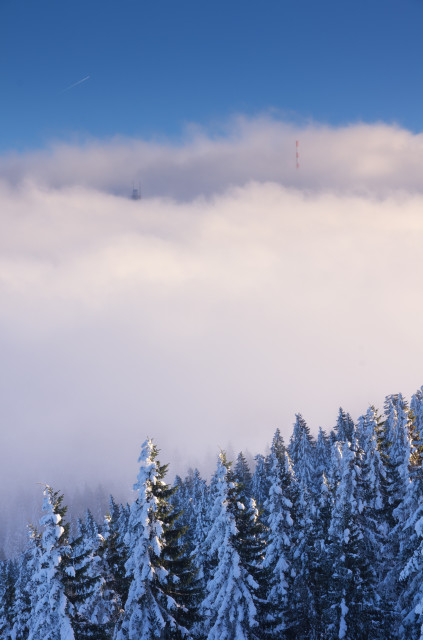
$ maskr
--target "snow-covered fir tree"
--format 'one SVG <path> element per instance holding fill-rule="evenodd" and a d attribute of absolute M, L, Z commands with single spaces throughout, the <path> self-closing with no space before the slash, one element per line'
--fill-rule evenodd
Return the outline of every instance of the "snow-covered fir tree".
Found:
<path fill-rule="evenodd" d="M 128 559 L 126 563 L 126 574 L 131 579 L 123 617 L 115 635 L 116 640 L 151 640 L 155 638 L 166 638 L 189 637 L 189 633 L 178 621 L 178 608 L 181 606 L 170 593 L 176 591 L 174 577 L 167 567 L 169 560 L 166 556 L 166 522 L 172 509 L 168 501 L 172 491 L 163 480 L 167 466 L 161 466 L 157 459 L 158 449 L 149 438 L 144 442 L 139 459 L 140 466 L 137 481 L 133 488 L 138 492 L 137 500 L 132 504 L 125 542 L 128 548 Z"/>
<path fill-rule="evenodd" d="M 355 429 L 354 422 L 349 414 L 345 412 L 342 408 L 340 408 L 338 414 L 337 422 L 335 428 L 336 437 L 337 441 L 342 442 L 348 442 L 352 443 L 354 435 Z"/>
<path fill-rule="evenodd" d="M 252 476 L 250 468 L 246 458 L 242 451 L 237 456 L 236 462 L 234 466 L 234 472 L 236 479 L 238 483 L 242 488 L 242 492 L 245 498 L 252 498 Z"/>
<path fill-rule="evenodd" d="M 268 471 L 268 465 L 265 456 L 258 454 L 255 457 L 255 462 L 256 464 L 251 483 L 251 493 L 254 498 L 259 510 L 263 508 L 268 496 L 270 487 Z"/>
<path fill-rule="evenodd" d="M 211 525 L 210 491 L 205 482 L 200 485 L 200 492 L 196 499 L 196 503 L 193 521 L 188 533 L 192 538 L 192 548 L 191 555 L 193 566 L 195 570 L 198 587 L 204 597 L 206 586 L 211 576 L 211 573 L 215 565 L 214 558 L 209 555 L 205 542 L 207 538 Z M 194 637 L 201 637 L 201 619 L 199 616 L 193 628 L 193 633 Z M 201 606 L 201 601 L 198 605 Z"/>
<path fill-rule="evenodd" d="M 400 613 L 398 609 L 401 587 L 399 578 L 404 562 L 404 558 L 401 554 L 403 531 L 403 523 L 407 518 L 405 511 L 406 497 L 409 493 L 410 475 L 410 461 L 412 454 L 412 441 L 410 437 L 412 429 L 411 417 L 407 403 L 401 394 L 386 396 L 384 410 L 385 417 L 380 446 L 386 470 L 386 498 L 384 518 L 386 525 L 386 543 L 383 550 L 384 564 L 383 594 L 388 603 L 388 608 L 400 618 Z"/>
<path fill-rule="evenodd" d="M 264 630 L 267 637 L 284 637 L 289 621 L 288 605 L 289 601 L 288 595 L 291 573 L 290 560 L 292 552 L 293 538 L 293 489 L 295 481 L 291 462 L 278 429 L 274 436 L 270 453 L 268 458 L 269 468 L 269 481 L 270 485 L 269 496 L 265 504 L 268 530 L 267 543 L 263 565 L 267 569 L 268 585 L 268 606 Z"/>
<path fill-rule="evenodd" d="M 311 435 L 309 427 L 301 415 L 297 414 L 288 450 L 293 466 L 296 485 L 292 488 L 295 493 L 294 505 L 295 511 L 292 535 L 293 545 L 291 559 L 291 580 L 288 594 L 289 598 L 289 619 L 286 635 L 290 638 L 302 638 L 311 637 L 311 631 L 315 617 L 315 607 L 311 576 L 312 566 L 312 545 L 310 541 L 312 523 L 316 508 L 317 494 L 315 444 Z"/>
<path fill-rule="evenodd" d="M 11 637 L 13 625 L 13 615 L 15 600 L 15 589 L 17 570 L 16 563 L 12 560 L 6 560 L 0 564 L 0 637 L 5 640 L 9 640 Z"/>
<path fill-rule="evenodd" d="M 118 616 L 121 617 L 128 595 L 130 580 L 130 576 L 127 576 L 125 565 L 128 559 L 128 548 L 125 544 L 124 540 L 128 530 L 128 525 L 130 512 L 129 505 L 118 505 L 111 495 L 109 503 L 109 514 L 106 515 L 103 531 L 102 552 L 103 560 L 106 566 L 106 580 L 107 588 L 113 591 L 116 596 L 116 606 L 118 610 Z"/>
<path fill-rule="evenodd" d="M 323 474 L 327 477 L 330 464 L 330 439 L 321 427 L 319 429 L 315 447 L 315 470 L 316 482 L 319 491 L 320 484 Z"/>
<path fill-rule="evenodd" d="M 255 601 L 255 595 L 260 587 L 242 561 L 236 540 L 239 533 L 236 523 L 235 509 L 244 510 L 245 506 L 237 500 L 237 487 L 230 473 L 230 463 L 227 462 L 225 453 L 219 455 L 216 479 L 217 490 L 212 511 L 212 525 L 205 543 L 211 557 L 216 556 L 216 566 L 207 586 L 207 594 L 202 606 L 202 612 L 204 623 L 204 637 L 208 640 L 256 640 L 262 636 L 258 618 L 259 613 Z"/>
<path fill-rule="evenodd" d="M 66 581 L 68 591 L 72 594 L 69 598 L 73 606 L 72 624 L 77 640 L 105 640 L 110 637 L 111 623 L 114 619 L 113 604 L 104 592 L 105 577 L 106 569 L 100 558 L 99 552 L 100 542 L 98 528 L 90 511 L 86 515 L 85 523 L 79 520 L 77 537 L 71 543 L 71 555 L 73 572 Z"/>
<path fill-rule="evenodd" d="M 315 453 L 315 444 L 311 435 L 310 429 L 302 416 L 297 414 L 288 450 L 293 466 L 300 492 L 300 500 L 302 500 L 305 506 L 309 499 L 312 500 L 315 487 L 316 468 Z"/>
<path fill-rule="evenodd" d="M 34 579 L 34 575 L 39 563 L 41 537 L 37 530 L 33 527 L 29 527 L 29 536 L 27 549 L 21 555 L 18 560 L 17 577 L 15 587 L 15 597 L 13 609 L 13 623 L 11 635 L 12 640 L 24 640 L 28 637 L 33 593 L 32 591 Z"/>
<path fill-rule="evenodd" d="M 399 576 L 401 587 L 399 614 L 400 618 L 399 627 L 399 633 L 400 637 L 422 640 L 423 636 L 423 517 L 423 502 L 422 487 L 420 487 L 420 498 L 419 505 L 412 517 L 405 525 L 405 530 L 409 534 L 412 541 L 410 555 L 405 564 Z"/>
<path fill-rule="evenodd" d="M 413 397 L 410 404 L 412 423 L 410 430 L 411 439 L 413 446 L 410 458 L 410 478 L 403 504 L 400 510 L 402 516 L 400 526 L 400 553 L 401 565 L 399 589 L 400 593 L 399 602 L 399 632 L 402 636 L 419 639 L 423 638 L 423 454 L 422 450 L 423 424 L 423 386 Z"/>
<path fill-rule="evenodd" d="M 358 502 L 358 488 L 360 480 L 360 468 L 358 460 L 358 449 L 354 437 L 351 442 L 337 443 L 340 468 L 340 481 L 337 487 L 329 532 L 329 556 L 332 567 L 332 573 L 327 600 L 327 637 L 343 639 L 352 638 L 382 638 L 380 600 L 377 591 L 378 584 L 376 570 L 370 563 L 367 553 L 365 537 L 362 530 L 361 507 Z"/>
<path fill-rule="evenodd" d="M 65 592 L 65 577 L 73 575 L 73 568 L 71 562 L 71 549 L 68 538 L 68 526 L 64 521 L 66 510 L 63 506 L 63 497 L 47 485 L 44 490 L 43 510 L 44 514 L 40 521 L 43 531 L 40 543 L 40 551 L 35 572 L 32 581 L 35 590 L 28 624 L 29 628 L 28 640 L 76 640 L 71 622 L 71 607 Z"/>

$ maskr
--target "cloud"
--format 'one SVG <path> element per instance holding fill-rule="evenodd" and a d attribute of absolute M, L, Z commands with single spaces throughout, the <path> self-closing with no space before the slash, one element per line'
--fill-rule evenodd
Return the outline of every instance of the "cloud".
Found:
<path fill-rule="evenodd" d="M 239 116 L 217 131 L 210 133 L 198 127 L 188 127 L 184 138 L 177 145 L 166 141 L 148 141 L 117 138 L 108 141 L 86 140 L 79 144 L 56 143 L 46 150 L 22 154 L 9 154 L 0 159 L 0 172 L 11 184 L 21 184 L 27 180 L 53 188 L 82 186 L 122 195 L 130 193 L 133 181 L 140 181 L 146 197 L 169 197 L 179 200 L 190 200 L 201 195 L 209 197 L 235 185 L 242 185 L 252 181 L 270 181 L 300 189 L 345 191 L 351 193 L 373 193 L 380 197 L 397 190 L 422 193 L 421 168 L 423 157 L 423 134 L 414 134 L 395 125 L 377 124 L 358 124 L 337 128 L 311 123 L 302 127 L 264 117 L 252 120 Z M 300 144 L 300 170 L 296 170 L 295 153 L 296 139 Z"/>
<path fill-rule="evenodd" d="M 283 122 L 238 120 L 224 135 L 213 137 L 194 132 L 181 146 L 134 141 L 92 142 L 78 146 L 56 146 L 48 151 L 1 158 L 3 180 L 0 186 L 0 317 L 2 450 L 7 461 L 1 472 L 3 481 L 50 482 L 116 481 L 117 476 L 129 485 L 135 476 L 139 444 L 147 434 L 154 437 L 175 470 L 182 472 L 186 464 L 203 466 L 221 445 L 263 452 L 277 426 L 289 437 L 295 412 L 302 412 L 312 427 L 333 427 L 340 404 L 356 417 L 372 402 L 381 405 L 385 394 L 401 391 L 409 395 L 422 384 L 421 367 L 423 196 L 415 163 L 421 152 L 421 138 L 396 127 L 359 125 L 336 129 L 313 125 L 298 130 Z M 147 195 L 139 203 L 128 200 L 128 174 L 138 169 Z M 295 138 L 301 139 L 301 170 L 295 171 Z"/>

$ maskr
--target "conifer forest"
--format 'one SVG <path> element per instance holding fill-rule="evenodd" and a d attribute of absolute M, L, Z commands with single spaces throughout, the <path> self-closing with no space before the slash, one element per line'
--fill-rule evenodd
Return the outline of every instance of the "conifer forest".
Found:
<path fill-rule="evenodd" d="M 43 517 L 29 529 L 26 549 L 16 557 L 5 559 L 0 563 L 0 636 L 2 640 L 333 640 L 423 640 L 423 386 L 408 403 L 401 394 L 387 396 L 382 412 L 371 406 L 356 422 L 340 408 L 335 428 L 313 437 L 302 415 L 297 415 L 289 442 L 285 442 L 277 429 L 267 455 L 256 455 L 253 470 L 242 452 L 231 462 L 222 450 L 210 482 L 196 469 L 170 483 L 156 443 L 148 438 L 141 447 L 135 488 L 136 498 L 130 505 L 117 503 L 112 496 L 103 521 L 97 521 L 89 510 L 72 531 L 67 519 L 65 496 L 50 486 L 43 487 Z"/>

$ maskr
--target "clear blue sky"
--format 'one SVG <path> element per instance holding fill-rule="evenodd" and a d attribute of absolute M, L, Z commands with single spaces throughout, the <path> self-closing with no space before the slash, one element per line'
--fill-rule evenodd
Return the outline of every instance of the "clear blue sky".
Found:
<path fill-rule="evenodd" d="M 423 3 L 418 0 L 323 0 L 253 0 L 153 0 L 73 0 L 65 3 L 54 0 L 0 0 L 0 102 L 1 130 L 0 150 L 42 147 L 52 139 L 69 140 L 75 135 L 105 137 L 116 134 L 135 136 L 178 136 L 188 121 L 213 126 L 235 113 L 255 114 L 274 108 L 285 118 L 308 118 L 327 123 L 394 121 L 416 132 L 423 128 Z M 88 75 L 90 79 L 69 90 L 62 91 Z"/>

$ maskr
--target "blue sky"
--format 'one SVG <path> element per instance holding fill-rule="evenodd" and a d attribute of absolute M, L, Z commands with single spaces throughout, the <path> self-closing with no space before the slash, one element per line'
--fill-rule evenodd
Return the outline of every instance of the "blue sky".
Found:
<path fill-rule="evenodd" d="M 66 140 L 89 136 L 104 138 L 117 134 L 140 137 L 178 137 L 189 122 L 215 128 L 235 113 L 253 115 L 270 110 L 285 120 L 313 120 L 334 125 L 356 122 L 394 121 L 415 132 L 423 129 L 422 39 L 423 3 L 416 0 L 301 1 L 269 0 L 258 2 L 239 0 L 205 2 L 189 0 L 151 2 L 127 0 L 118 1 L 76 0 L 72 2 L 3 0 L 0 5 L 0 67 L 2 132 L 0 150 L 40 148 L 52 140 Z M 90 79 L 68 91 L 62 91 L 89 74 Z"/>

